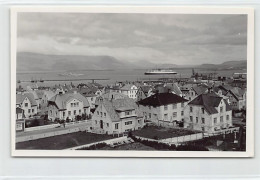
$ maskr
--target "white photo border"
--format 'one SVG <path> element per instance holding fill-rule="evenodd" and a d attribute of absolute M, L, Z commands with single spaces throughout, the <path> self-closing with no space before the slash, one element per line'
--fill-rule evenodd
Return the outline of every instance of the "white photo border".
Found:
<path fill-rule="evenodd" d="M 11 45 L 10 49 L 11 65 L 11 109 L 11 155 L 14 157 L 253 157 L 254 155 L 254 9 L 250 7 L 244 7 L 210 6 L 98 6 L 93 6 L 11 6 L 10 19 L 11 35 L 10 39 Z M 157 14 L 234 14 L 243 14 L 247 15 L 247 95 L 247 107 L 246 138 L 246 151 L 242 152 L 233 151 L 231 152 L 223 151 L 219 152 L 207 151 L 121 151 L 89 150 L 84 151 L 66 150 L 15 150 L 15 117 L 16 91 L 15 93 L 16 85 L 16 73 L 17 31 L 17 14 L 23 12 L 39 12 L 88 13 L 134 13 Z"/>

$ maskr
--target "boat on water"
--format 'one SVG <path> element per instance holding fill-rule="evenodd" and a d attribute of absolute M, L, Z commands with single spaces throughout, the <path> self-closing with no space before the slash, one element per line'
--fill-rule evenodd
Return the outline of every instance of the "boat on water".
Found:
<path fill-rule="evenodd" d="M 146 75 L 157 75 L 172 74 L 176 74 L 178 73 L 170 69 L 151 69 L 153 70 L 149 70 L 144 73 Z"/>
<path fill-rule="evenodd" d="M 85 74 L 78 74 L 70 72 L 68 73 L 62 73 L 58 75 L 63 76 L 81 76 Z"/>

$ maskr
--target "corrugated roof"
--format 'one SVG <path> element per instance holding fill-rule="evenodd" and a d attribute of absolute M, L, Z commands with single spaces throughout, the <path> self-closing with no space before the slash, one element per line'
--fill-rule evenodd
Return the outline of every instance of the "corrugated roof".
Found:
<path fill-rule="evenodd" d="M 155 106 L 153 107 L 159 106 L 171 104 L 186 102 L 187 100 L 175 94 L 171 93 L 157 93 L 153 95 L 138 102 L 140 104 L 146 106 Z"/>

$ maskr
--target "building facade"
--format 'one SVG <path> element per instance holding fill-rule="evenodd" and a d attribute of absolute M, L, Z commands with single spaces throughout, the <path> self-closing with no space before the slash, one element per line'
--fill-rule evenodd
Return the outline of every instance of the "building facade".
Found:
<path fill-rule="evenodd" d="M 120 99 L 110 99 L 112 100 L 103 99 L 99 101 L 99 104 L 93 115 L 92 120 L 92 124 L 93 132 L 104 134 L 121 134 L 140 129 L 144 126 L 144 119 L 137 106 L 133 100 L 127 97 L 128 98 Z"/>
<path fill-rule="evenodd" d="M 175 94 L 171 93 L 158 93 L 149 97 L 138 102 L 139 106 L 141 110 L 144 114 L 145 120 L 150 121 L 160 126 L 175 126 L 180 123 L 184 121 L 184 108 L 187 104 L 187 100 Z"/>
<path fill-rule="evenodd" d="M 230 106 L 226 100 L 214 93 L 208 93 L 206 94 L 202 94 L 200 95 L 190 102 L 188 104 L 185 108 L 185 114 L 184 127 L 187 128 L 194 130 L 197 130 L 205 132 L 215 132 L 219 130 L 231 127 L 233 125 L 232 120 L 232 110 Z"/>

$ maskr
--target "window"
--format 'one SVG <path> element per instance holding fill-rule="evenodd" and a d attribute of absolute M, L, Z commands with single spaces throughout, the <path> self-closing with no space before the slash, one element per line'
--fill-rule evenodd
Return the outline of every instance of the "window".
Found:
<path fill-rule="evenodd" d="M 107 123 L 107 127 L 109 127 L 109 123 Z"/>
<path fill-rule="evenodd" d="M 32 113 L 34 113 L 34 109 L 32 109 Z"/>
<path fill-rule="evenodd" d="M 100 114 L 101 118 L 103 114 L 101 111 Z"/>
<path fill-rule="evenodd" d="M 106 117 L 106 113 L 104 111 L 104 117 Z"/>
<path fill-rule="evenodd" d="M 118 129 L 118 123 L 115 124 L 115 129 Z"/>
<path fill-rule="evenodd" d="M 99 115 L 99 111 L 97 111 L 97 115 Z"/>
<path fill-rule="evenodd" d="M 97 124 L 97 120 L 95 120 L 95 124 Z"/>
<path fill-rule="evenodd" d="M 196 117 L 196 123 L 198 123 L 198 117 Z"/>
<path fill-rule="evenodd" d="M 181 106 L 182 107 L 184 107 L 184 103 L 182 101 Z"/>
<path fill-rule="evenodd" d="M 32 112 L 31 111 L 31 109 L 28 109 L 28 113 Z"/>
<path fill-rule="evenodd" d="M 190 112 L 193 112 L 193 109 L 194 108 L 190 107 Z"/>
<path fill-rule="evenodd" d="M 205 131 L 205 128 L 204 127 L 200 128 L 203 130 L 201 131 Z"/>
<path fill-rule="evenodd" d="M 65 116 L 65 112 L 63 112 L 63 116 Z"/>
<path fill-rule="evenodd" d="M 84 113 L 86 113 L 86 109 L 84 109 Z"/>
<path fill-rule="evenodd" d="M 217 122 L 217 118 L 214 118 L 214 124 L 218 123 Z"/>
<path fill-rule="evenodd" d="M 125 114 L 126 116 L 131 115 L 131 111 L 126 111 Z"/>
<path fill-rule="evenodd" d="M 173 112 L 173 117 L 177 117 L 177 112 Z"/>
<path fill-rule="evenodd" d="M 73 107 L 73 103 L 71 103 L 71 107 Z"/>
<path fill-rule="evenodd" d="M 205 111 L 204 108 L 201 108 L 202 112 L 203 115 Z"/>
<path fill-rule="evenodd" d="M 177 108 L 177 104 L 173 104 L 172 107 L 172 109 L 176 109 Z"/>
<path fill-rule="evenodd" d="M 164 110 L 168 110 L 168 106 L 166 104 L 164 107 Z"/>
<path fill-rule="evenodd" d="M 184 111 L 181 111 L 181 116 L 183 116 L 184 115 Z"/>
<path fill-rule="evenodd" d="M 168 120 L 168 114 L 164 114 L 164 120 Z"/>
<path fill-rule="evenodd" d="M 25 103 L 25 107 L 28 107 L 28 103 Z"/>
<path fill-rule="evenodd" d="M 149 113 L 149 117 L 151 120 L 151 113 Z"/>
<path fill-rule="evenodd" d="M 205 118 L 200 119 L 202 120 L 202 124 L 205 124 Z"/>
<path fill-rule="evenodd" d="M 91 101 L 93 101 L 93 97 L 91 97 Z"/>
<path fill-rule="evenodd" d="M 220 117 L 220 122 L 223 122 L 223 116 Z"/>
<path fill-rule="evenodd" d="M 193 118 L 194 117 L 190 116 L 190 121 L 193 122 Z"/>
<path fill-rule="evenodd" d="M 74 115 L 76 115 L 76 110 L 74 110 Z"/>
<path fill-rule="evenodd" d="M 79 114 L 81 114 L 81 110 L 79 110 Z"/>
<path fill-rule="evenodd" d="M 220 113 L 224 112 L 223 111 L 223 107 L 220 107 Z"/>
<path fill-rule="evenodd" d="M 227 115 L 226 118 L 226 120 L 229 120 L 229 115 Z"/>
<path fill-rule="evenodd" d="M 68 116 L 70 116 L 71 115 L 71 111 L 68 111 Z"/>
<path fill-rule="evenodd" d="M 129 122 L 125 122 L 125 125 L 129 125 L 132 124 L 132 121 L 127 121 Z"/>

